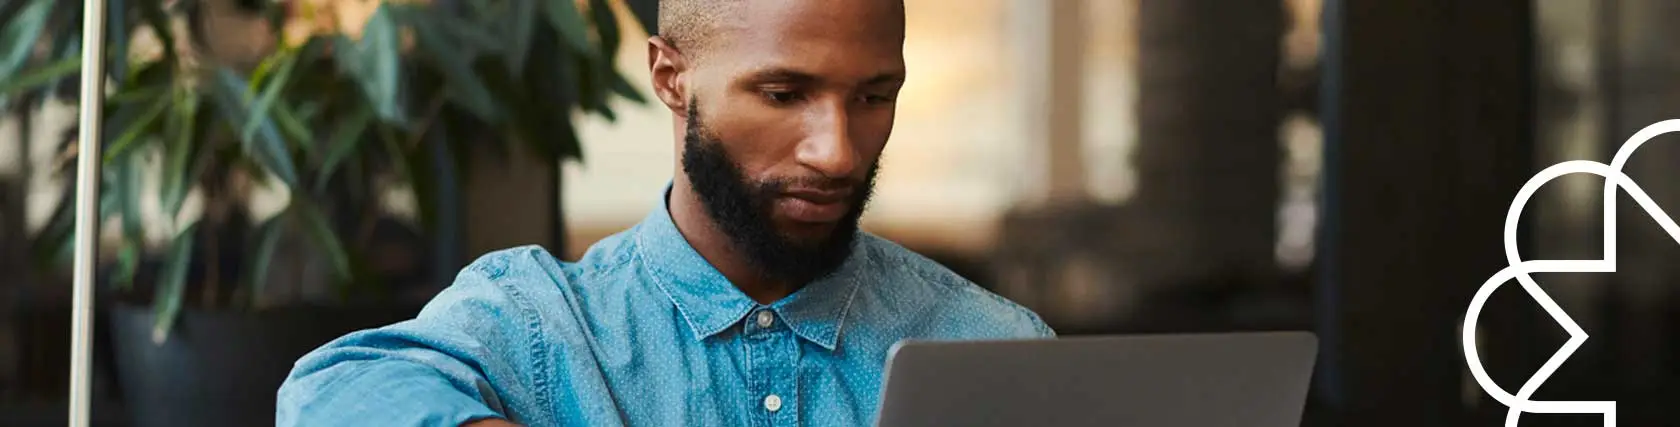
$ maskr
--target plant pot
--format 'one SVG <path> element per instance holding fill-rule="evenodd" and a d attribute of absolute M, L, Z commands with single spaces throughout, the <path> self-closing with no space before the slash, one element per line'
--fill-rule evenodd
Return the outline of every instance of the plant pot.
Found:
<path fill-rule="evenodd" d="M 13 320 L 18 375 L 15 392 L 23 395 L 14 397 L 41 399 L 60 399 L 67 395 L 70 348 L 71 317 L 73 312 L 68 304 L 54 304 L 40 303 L 32 306 L 19 306 Z"/>
<path fill-rule="evenodd" d="M 381 326 L 414 317 L 420 305 L 399 304 L 346 307 L 293 306 L 259 311 L 217 311 L 183 310 L 168 338 L 160 344 L 153 343 L 153 317 L 150 307 L 117 302 L 112 311 L 112 338 L 115 344 L 118 379 L 135 427 L 193 426 L 273 425 L 276 392 L 298 358 L 335 338 L 359 330 Z"/>
<path fill-rule="evenodd" d="M 61 401 L 67 396 L 69 382 L 72 308 L 68 301 L 46 298 L 33 298 L 18 302 L 7 310 L 0 310 L 9 318 L 0 320 L 0 325 L 8 325 L 12 329 L 0 335 L 11 335 L 11 342 L 0 342 L 0 345 L 16 345 L 1 352 L 11 351 L 16 376 L 10 382 L 0 381 L 0 402 L 9 399 L 21 399 L 25 401 Z M 110 399 L 115 393 L 111 388 L 114 371 L 110 333 L 105 326 L 108 322 L 108 305 L 96 297 L 92 355 L 92 391 L 96 399 Z"/>

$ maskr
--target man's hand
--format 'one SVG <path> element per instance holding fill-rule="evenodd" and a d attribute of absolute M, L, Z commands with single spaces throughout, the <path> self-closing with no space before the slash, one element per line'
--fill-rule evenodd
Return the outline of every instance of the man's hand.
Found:
<path fill-rule="evenodd" d="M 486 419 L 469 422 L 461 427 L 520 427 L 519 425 L 500 419 Z"/>

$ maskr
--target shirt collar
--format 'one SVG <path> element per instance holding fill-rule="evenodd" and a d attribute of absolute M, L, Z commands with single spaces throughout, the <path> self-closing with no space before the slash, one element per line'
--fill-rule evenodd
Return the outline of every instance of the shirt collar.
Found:
<path fill-rule="evenodd" d="M 653 273 L 653 281 L 671 300 L 690 327 L 696 340 L 702 340 L 725 330 L 741 321 L 749 313 L 762 306 L 743 293 L 692 248 L 681 234 L 670 215 L 668 201 L 670 187 L 668 183 L 657 206 L 633 231 L 639 256 Z M 791 295 L 768 306 L 799 336 L 831 351 L 836 347 L 852 299 L 863 278 L 868 257 L 863 255 L 862 236 L 854 240 L 851 256 L 832 274 L 809 284 Z"/>

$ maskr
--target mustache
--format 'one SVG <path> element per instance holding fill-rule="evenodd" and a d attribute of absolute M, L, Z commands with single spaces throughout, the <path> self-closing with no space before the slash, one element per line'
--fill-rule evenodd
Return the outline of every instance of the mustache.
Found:
<path fill-rule="evenodd" d="M 836 178 L 816 174 L 769 178 L 769 179 L 748 184 L 756 198 L 767 198 L 777 194 L 798 193 L 819 193 L 836 194 L 860 205 L 867 204 L 872 197 L 875 180 L 882 166 L 878 162 L 870 166 L 863 178 L 844 177 Z"/>
<path fill-rule="evenodd" d="M 836 192 L 856 190 L 865 185 L 864 180 L 847 178 L 834 178 L 819 176 L 800 176 L 796 177 L 787 177 L 773 178 L 756 184 L 760 191 L 786 192 L 794 189 L 827 192 Z"/>

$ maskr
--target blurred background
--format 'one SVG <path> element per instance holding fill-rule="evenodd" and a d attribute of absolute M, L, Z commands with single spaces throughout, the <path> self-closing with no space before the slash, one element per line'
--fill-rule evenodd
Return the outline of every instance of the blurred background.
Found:
<path fill-rule="evenodd" d="M 907 0 L 909 81 L 865 228 L 934 258 L 984 287 L 1036 310 L 1063 335 L 1274 330 L 1315 330 L 1322 346 L 1305 425 L 1499 425 L 1506 412 L 1470 379 L 1460 347 L 1460 321 L 1476 287 L 1505 265 L 1500 241 L 1504 215 L 1518 188 L 1537 170 L 1566 159 L 1608 161 L 1624 140 L 1651 122 L 1680 117 L 1680 28 L 1680 3 L 1663 0 Z M 336 335 L 410 316 L 474 257 L 499 248 L 536 243 L 569 260 L 653 210 L 675 162 L 669 112 L 649 101 L 644 41 L 653 23 L 654 0 L 368 1 L 132 0 L 111 2 L 113 59 L 104 134 L 106 170 L 94 409 L 99 426 L 259 424 L 272 413 L 272 391 L 296 357 Z M 0 425 L 63 425 L 70 326 L 67 204 L 73 158 L 80 1 L 6 0 L 0 8 L 0 248 Z M 1617 273 L 1538 275 L 1537 280 L 1592 337 L 1536 394 L 1535 400 L 1617 400 L 1623 425 L 1666 425 L 1680 420 L 1664 410 L 1680 390 L 1680 292 L 1680 245 L 1622 196 Z M 1587 259 L 1601 256 L 1602 179 L 1571 176 L 1544 187 L 1525 212 L 1519 240 L 1525 259 Z M 1505 287 L 1481 315 L 1482 360 L 1498 384 L 1515 391 L 1568 337 L 1527 295 Z M 1665 135 L 1638 152 L 1627 171 L 1662 206 L 1680 207 L 1680 147 Z M 1521 425 L 1601 425 L 1597 416 L 1529 414 Z"/>

